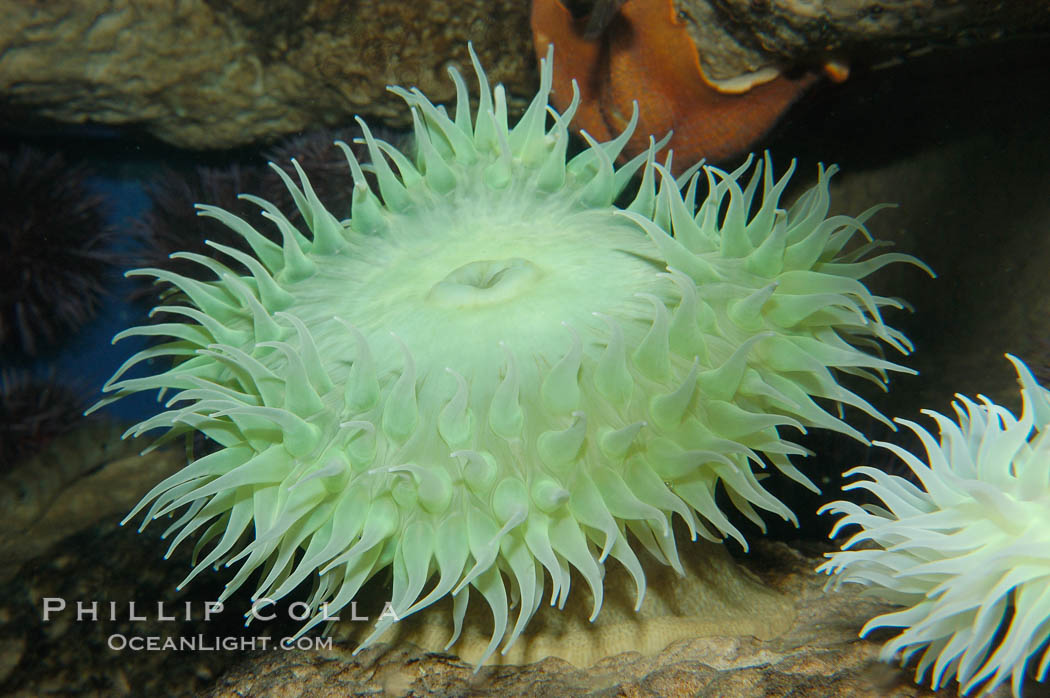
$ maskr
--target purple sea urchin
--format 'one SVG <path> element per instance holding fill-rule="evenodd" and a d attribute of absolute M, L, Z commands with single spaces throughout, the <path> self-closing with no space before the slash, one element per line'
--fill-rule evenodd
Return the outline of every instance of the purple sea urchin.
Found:
<path fill-rule="evenodd" d="M 791 519 L 791 510 L 763 489 L 752 469 L 766 463 L 812 488 L 788 458 L 803 451 L 780 436 L 778 428 L 816 425 L 863 437 L 813 401 L 814 397 L 876 411 L 837 383 L 829 367 L 881 381 L 896 365 L 853 346 L 910 348 L 903 336 L 883 323 L 878 308 L 897 302 L 873 295 L 857 280 L 890 262 L 915 260 L 896 253 L 867 258 L 875 243 L 842 251 L 872 213 L 827 218 L 829 169 L 820 168 L 817 184 L 786 211 L 777 207 L 790 175 L 774 180 L 768 160 L 730 172 L 696 167 L 678 182 L 654 159 L 657 146 L 618 169 L 612 165 L 631 132 L 565 160 L 575 103 L 561 116 L 550 111 L 551 60 L 547 57 L 537 97 L 511 129 L 502 85 L 491 90 L 475 57 L 481 97 L 472 115 L 466 84 L 453 69 L 458 103 L 452 116 L 416 91 L 393 88 L 413 109 L 416 151 L 414 161 L 363 129 L 381 198 L 367 185 L 361 165 L 344 144 L 354 182 L 351 218 L 342 222 L 322 205 L 298 164 L 299 185 L 285 178 L 310 235 L 298 230 L 272 203 L 250 196 L 282 236 L 283 246 L 267 241 L 246 221 L 212 206 L 199 208 L 244 236 L 254 256 L 213 244 L 249 273 L 200 255 L 182 255 L 213 271 L 217 279 L 205 283 L 153 269 L 134 272 L 167 280 L 180 292 L 156 311 L 174 315 L 171 323 L 131 329 L 117 336 L 166 335 L 172 340 L 132 356 L 105 387 L 109 401 L 144 390 L 170 390 L 166 409 L 131 431 L 168 430 L 162 441 L 198 429 L 225 447 L 196 461 L 149 492 L 128 518 L 147 508 L 146 521 L 187 508 L 169 529 L 175 545 L 199 531 L 201 557 L 187 580 L 211 564 L 240 564 L 223 597 L 260 571 L 255 597 L 277 598 L 313 576 L 312 608 L 341 609 L 378 570 L 392 568 L 392 609 L 401 618 L 451 593 L 455 598 L 456 640 L 471 589 L 482 594 L 495 619 L 487 654 L 514 642 L 549 590 L 551 604 L 565 604 L 573 568 L 592 590 L 594 615 L 602 607 L 603 565 L 611 557 L 631 572 L 640 600 L 646 583 L 632 543 L 680 570 L 670 517 L 677 512 L 695 538 L 746 540 L 715 503 L 719 482 L 734 506 L 761 528 L 757 507 Z M 130 367 L 159 357 L 175 357 L 174 368 L 142 378 L 124 378 Z M 639 193 L 624 211 L 612 203 L 640 170 Z M 694 203 L 701 178 L 710 191 L 698 209 Z M 393 620 L 385 617 L 366 645 Z M 509 596 L 520 610 L 512 624 Z"/>
<path fill-rule="evenodd" d="M 94 316 L 104 292 L 104 278 L 122 259 L 108 249 L 112 234 L 104 225 L 101 200 L 87 191 L 85 184 L 86 171 L 81 167 L 69 165 L 61 155 L 47 155 L 36 150 L 24 147 L 13 153 L 0 153 L 0 209 L 4 214 L 0 222 L 0 347 L 33 356 L 66 338 Z"/>
<path fill-rule="evenodd" d="M 883 506 L 862 506 L 838 500 L 821 509 L 841 516 L 831 534 L 851 525 L 861 528 L 817 570 L 836 575 L 830 584 L 855 583 L 871 587 L 871 593 L 907 608 L 875 617 L 862 628 L 862 636 L 883 626 L 904 629 L 882 647 L 881 657 L 888 662 L 899 653 L 903 664 L 917 655 L 916 681 L 923 682 L 928 674 L 935 690 L 955 676 L 964 695 L 980 686 L 982 695 L 1010 679 L 1014 696 L 1020 696 L 1028 662 L 1042 653 L 1035 675 L 1042 682 L 1050 669 L 1050 461 L 1050 391 L 1040 387 L 1022 361 L 1008 355 L 1018 373 L 1024 410 L 1020 419 L 985 398 L 978 404 L 960 395 L 953 405 L 957 421 L 927 409 L 940 428 L 940 443 L 920 425 L 898 418 L 919 436 L 927 452 L 927 463 L 894 444 L 875 442 L 896 454 L 912 470 L 922 486 L 870 467 L 856 467 L 844 475 L 867 476 L 843 487 L 868 490 L 882 501 Z M 854 547 L 868 541 L 877 547 Z"/>

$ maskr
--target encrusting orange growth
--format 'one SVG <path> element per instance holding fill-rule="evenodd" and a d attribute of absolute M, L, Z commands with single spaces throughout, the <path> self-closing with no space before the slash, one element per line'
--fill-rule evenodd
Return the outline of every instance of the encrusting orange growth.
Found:
<path fill-rule="evenodd" d="M 576 125 L 600 142 L 620 134 L 630 121 L 634 100 L 640 104 L 640 121 L 622 154 L 628 158 L 647 149 L 650 134 L 659 138 L 673 130 L 669 147 L 675 151 L 677 171 L 702 158 L 718 162 L 746 152 L 773 126 L 788 107 L 817 79 L 810 73 L 793 80 L 781 75 L 742 92 L 730 93 L 718 87 L 704 75 L 696 47 L 676 13 L 673 0 L 629 0 L 597 41 L 583 38 L 585 19 L 575 19 L 559 0 L 534 0 L 531 20 L 536 53 L 545 56 L 548 44 L 553 44 L 559 59 L 555 65 L 552 100 L 557 109 L 564 111 L 573 98 L 572 79 L 577 81 L 581 102 L 575 118 Z"/>

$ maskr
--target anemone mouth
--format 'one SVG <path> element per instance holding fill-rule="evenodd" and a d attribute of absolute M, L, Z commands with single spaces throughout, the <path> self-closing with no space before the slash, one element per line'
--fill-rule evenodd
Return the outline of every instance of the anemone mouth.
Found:
<path fill-rule="evenodd" d="M 486 305 L 501 304 L 525 294 L 542 276 L 541 270 L 529 260 L 518 257 L 504 259 L 480 260 L 467 263 L 450 272 L 444 279 L 433 286 L 426 298 L 427 302 L 441 307 L 462 309 Z"/>
<path fill-rule="evenodd" d="M 428 373 L 449 368 L 463 372 L 463 351 L 480 364 L 499 371 L 504 357 L 499 342 L 549 363 L 557 360 L 564 351 L 566 336 L 562 322 L 580 330 L 604 327 L 592 313 L 648 320 L 651 305 L 637 296 L 643 292 L 670 299 L 674 294 L 674 284 L 658 275 L 644 256 L 653 254 L 652 245 L 633 222 L 616 215 L 612 206 L 586 207 L 559 192 L 540 195 L 529 207 L 522 200 L 524 192 L 496 190 L 486 186 L 478 189 L 468 203 L 427 195 L 409 212 L 389 216 L 389 234 L 361 239 L 352 253 L 318 261 L 318 275 L 301 281 L 302 295 L 310 297 L 312 306 L 294 310 L 307 315 L 323 306 L 362 331 L 368 339 L 400 352 L 386 337 L 391 331 L 403 340 L 415 356 L 419 370 Z M 337 348 L 321 347 L 323 356 L 339 356 Z M 525 168 L 526 183 L 536 175 Z M 317 315 L 312 325 L 327 319 Z M 427 353 L 414 348 L 427 346 Z"/>
<path fill-rule="evenodd" d="M 279 599 L 311 575 L 317 581 L 308 603 L 331 612 L 345 606 L 372 575 L 391 568 L 393 617 L 382 618 L 367 644 L 394 621 L 451 594 L 455 599 L 454 642 L 472 589 L 492 611 L 495 629 L 481 659 L 513 644 L 543 600 L 563 608 L 575 573 L 592 591 L 592 619 L 602 606 L 604 566 L 613 559 L 630 574 L 640 604 L 646 584 L 637 549 L 680 571 L 672 517 L 682 518 L 691 538 L 747 540 L 715 502 L 718 487 L 744 516 L 761 527 L 760 509 L 793 520 L 791 511 L 762 487 L 753 469 L 769 466 L 812 488 L 789 458 L 805 452 L 781 436 L 781 430 L 820 426 L 863 437 L 816 401 L 847 404 L 881 417 L 868 403 L 836 382 L 830 367 L 882 382 L 898 365 L 859 349 L 881 343 L 907 353 L 907 339 L 883 322 L 879 308 L 898 302 L 871 294 L 858 280 L 888 263 L 915 260 L 899 253 L 868 257 L 876 243 L 842 252 L 872 213 L 827 218 L 829 169 L 819 168 L 817 185 L 784 211 L 778 203 L 792 172 L 774 180 L 768 157 L 730 172 L 696 168 L 678 181 L 656 162 L 657 144 L 619 169 L 612 165 L 634 128 L 565 162 L 571 108 L 548 124 L 551 56 L 541 69 L 541 89 L 516 126 L 508 127 L 503 88 L 491 89 L 475 57 L 481 98 L 472 115 L 465 82 L 452 70 L 458 96 L 452 116 L 416 92 L 394 88 L 414 110 L 415 161 L 363 130 L 380 192 L 372 192 L 352 151 L 342 143 L 355 182 L 352 216 L 344 224 L 323 206 L 300 167 L 298 185 L 282 173 L 308 230 L 299 230 L 271 203 L 252 197 L 284 242 L 272 244 L 246 221 L 213 206 L 200 209 L 243 235 L 255 254 L 212 245 L 247 271 L 198 255 L 182 255 L 215 272 L 216 280 L 203 283 L 161 270 L 137 270 L 174 285 L 162 310 L 175 321 L 126 331 L 117 336 L 168 335 L 170 340 L 132 356 L 105 386 L 109 401 L 143 390 L 170 391 L 164 410 L 128 431 L 166 430 L 159 443 L 196 429 L 222 445 L 149 491 L 128 518 L 147 508 L 146 521 L 181 510 L 172 546 L 199 531 L 201 556 L 189 578 L 215 563 L 240 564 L 222 599 L 259 572 L 256 596 Z M 126 377 L 129 368 L 168 357 L 174 367 L 146 377 Z M 623 211 L 613 204 L 637 172 L 641 175 L 635 200 Z M 695 203 L 704 178 L 708 197 Z M 303 631 L 324 620 L 320 610 Z"/>

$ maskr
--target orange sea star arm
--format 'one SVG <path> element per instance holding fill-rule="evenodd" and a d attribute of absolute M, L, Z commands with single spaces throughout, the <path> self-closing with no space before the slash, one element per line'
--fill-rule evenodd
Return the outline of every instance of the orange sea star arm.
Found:
<path fill-rule="evenodd" d="M 787 108 L 816 78 L 810 73 L 792 81 L 782 75 L 739 94 L 724 93 L 711 84 L 702 71 L 698 51 L 678 15 L 673 0 L 627 0 L 603 36 L 593 42 L 583 39 L 584 19 L 575 19 L 558 0 L 533 0 L 532 27 L 537 54 L 545 55 L 548 44 L 555 45 L 553 103 L 563 110 L 572 96 L 571 79 L 576 78 L 581 92 L 581 104 L 575 123 L 599 140 L 613 138 L 628 124 L 634 99 L 640 102 L 641 121 L 624 154 L 634 154 L 647 147 L 650 133 L 658 138 L 674 130 L 670 147 L 676 151 L 676 169 L 682 169 L 703 157 L 716 162 L 744 153 L 773 126 Z"/>

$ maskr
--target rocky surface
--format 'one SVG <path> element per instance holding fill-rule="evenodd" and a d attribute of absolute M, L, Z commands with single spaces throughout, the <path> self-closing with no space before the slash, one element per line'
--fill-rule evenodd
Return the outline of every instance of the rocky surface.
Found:
<path fill-rule="evenodd" d="M 356 113 L 395 128 L 411 124 L 401 99 L 385 91 L 388 84 L 417 86 L 436 103 L 449 100 L 455 93 L 445 71 L 450 62 L 470 73 L 465 43 L 471 40 L 492 80 L 507 84 L 513 109 L 533 94 L 537 77 L 528 26 L 529 3 L 521 0 L 390 0 L 275 2 L 271 0 L 157 0 L 147 3 L 124 0 L 33 2 L 0 0 L 0 125 L 26 130 L 41 128 L 41 119 L 64 124 L 95 124 L 133 128 L 185 149 L 224 148 L 274 140 L 289 133 L 351 123 Z M 729 79 L 769 66 L 817 66 L 830 60 L 840 66 L 902 61 L 940 46 L 969 46 L 1010 36 L 1050 30 L 1050 0 L 990 4 L 973 0 L 836 0 L 819 4 L 795 0 L 673 0 L 698 47 L 706 74 L 715 79 Z M 606 0 L 579 0 L 569 4 L 584 13 Z"/>
<path fill-rule="evenodd" d="M 772 65 L 786 67 L 820 64 L 831 59 L 846 67 L 851 63 L 900 63 L 935 49 L 967 47 L 1021 35 L 1050 31 L 1050 2 L 1043 0 L 1018 1 L 993 4 L 977 0 L 827 0 L 820 2 L 801 0 L 674 0 L 680 16 L 698 47 L 705 73 L 713 79 L 728 79 Z"/>
<path fill-rule="evenodd" d="M 417 2 L 314 0 L 307 2 L 162 0 L 146 3 L 124 0 L 37 3 L 0 0 L 0 112 L 12 126 L 30 126 L 41 117 L 63 123 L 138 127 L 166 142 L 185 148 L 222 148 L 269 140 L 304 129 L 347 124 L 359 113 L 402 126 L 412 123 L 401 99 L 385 91 L 388 84 L 416 85 L 435 101 L 449 100 L 455 93 L 445 71 L 450 62 L 469 69 L 466 44 L 471 39 L 492 79 L 506 81 L 514 93 L 532 96 L 534 67 L 527 20 L 528 4 L 514 0 L 421 0 Z"/>
<path fill-rule="evenodd" d="M 0 479 L 0 529 L 5 533 L 0 539 L 0 583 L 17 573 L 24 562 L 43 554 L 57 542 L 90 527 L 102 519 L 128 510 L 155 483 L 179 467 L 178 455 L 172 451 L 163 451 L 145 458 L 136 454 L 144 445 L 119 440 L 124 427 L 105 422 L 95 424 L 87 420 L 84 427 L 56 439 L 42 451 L 14 468 Z"/>
<path fill-rule="evenodd" d="M 117 651 L 110 647 L 122 637 L 183 636 L 192 638 L 202 632 L 213 633 L 207 637 L 240 637 L 244 622 L 234 610 L 207 624 L 203 622 L 204 600 L 213 600 L 222 591 L 215 575 L 207 576 L 187 592 L 175 592 L 175 586 L 188 572 L 191 545 L 178 550 L 167 563 L 162 558 L 168 546 L 157 534 L 137 536 L 133 528 L 117 526 L 122 514 L 106 518 L 51 547 L 45 554 L 24 563 L 19 574 L 0 584 L 0 695 L 33 698 L 46 695 L 102 697 L 123 696 L 193 696 L 206 689 L 213 680 L 245 653 L 239 650 L 165 651 Z M 45 599 L 65 599 L 67 608 L 44 619 Z M 159 600 L 167 603 L 165 614 L 174 620 L 159 620 L 156 605 Z M 144 620 L 130 620 L 130 602 L 136 602 L 135 614 Z M 190 617 L 186 620 L 185 603 L 189 601 Z M 78 616 L 78 601 L 85 613 Z"/>

